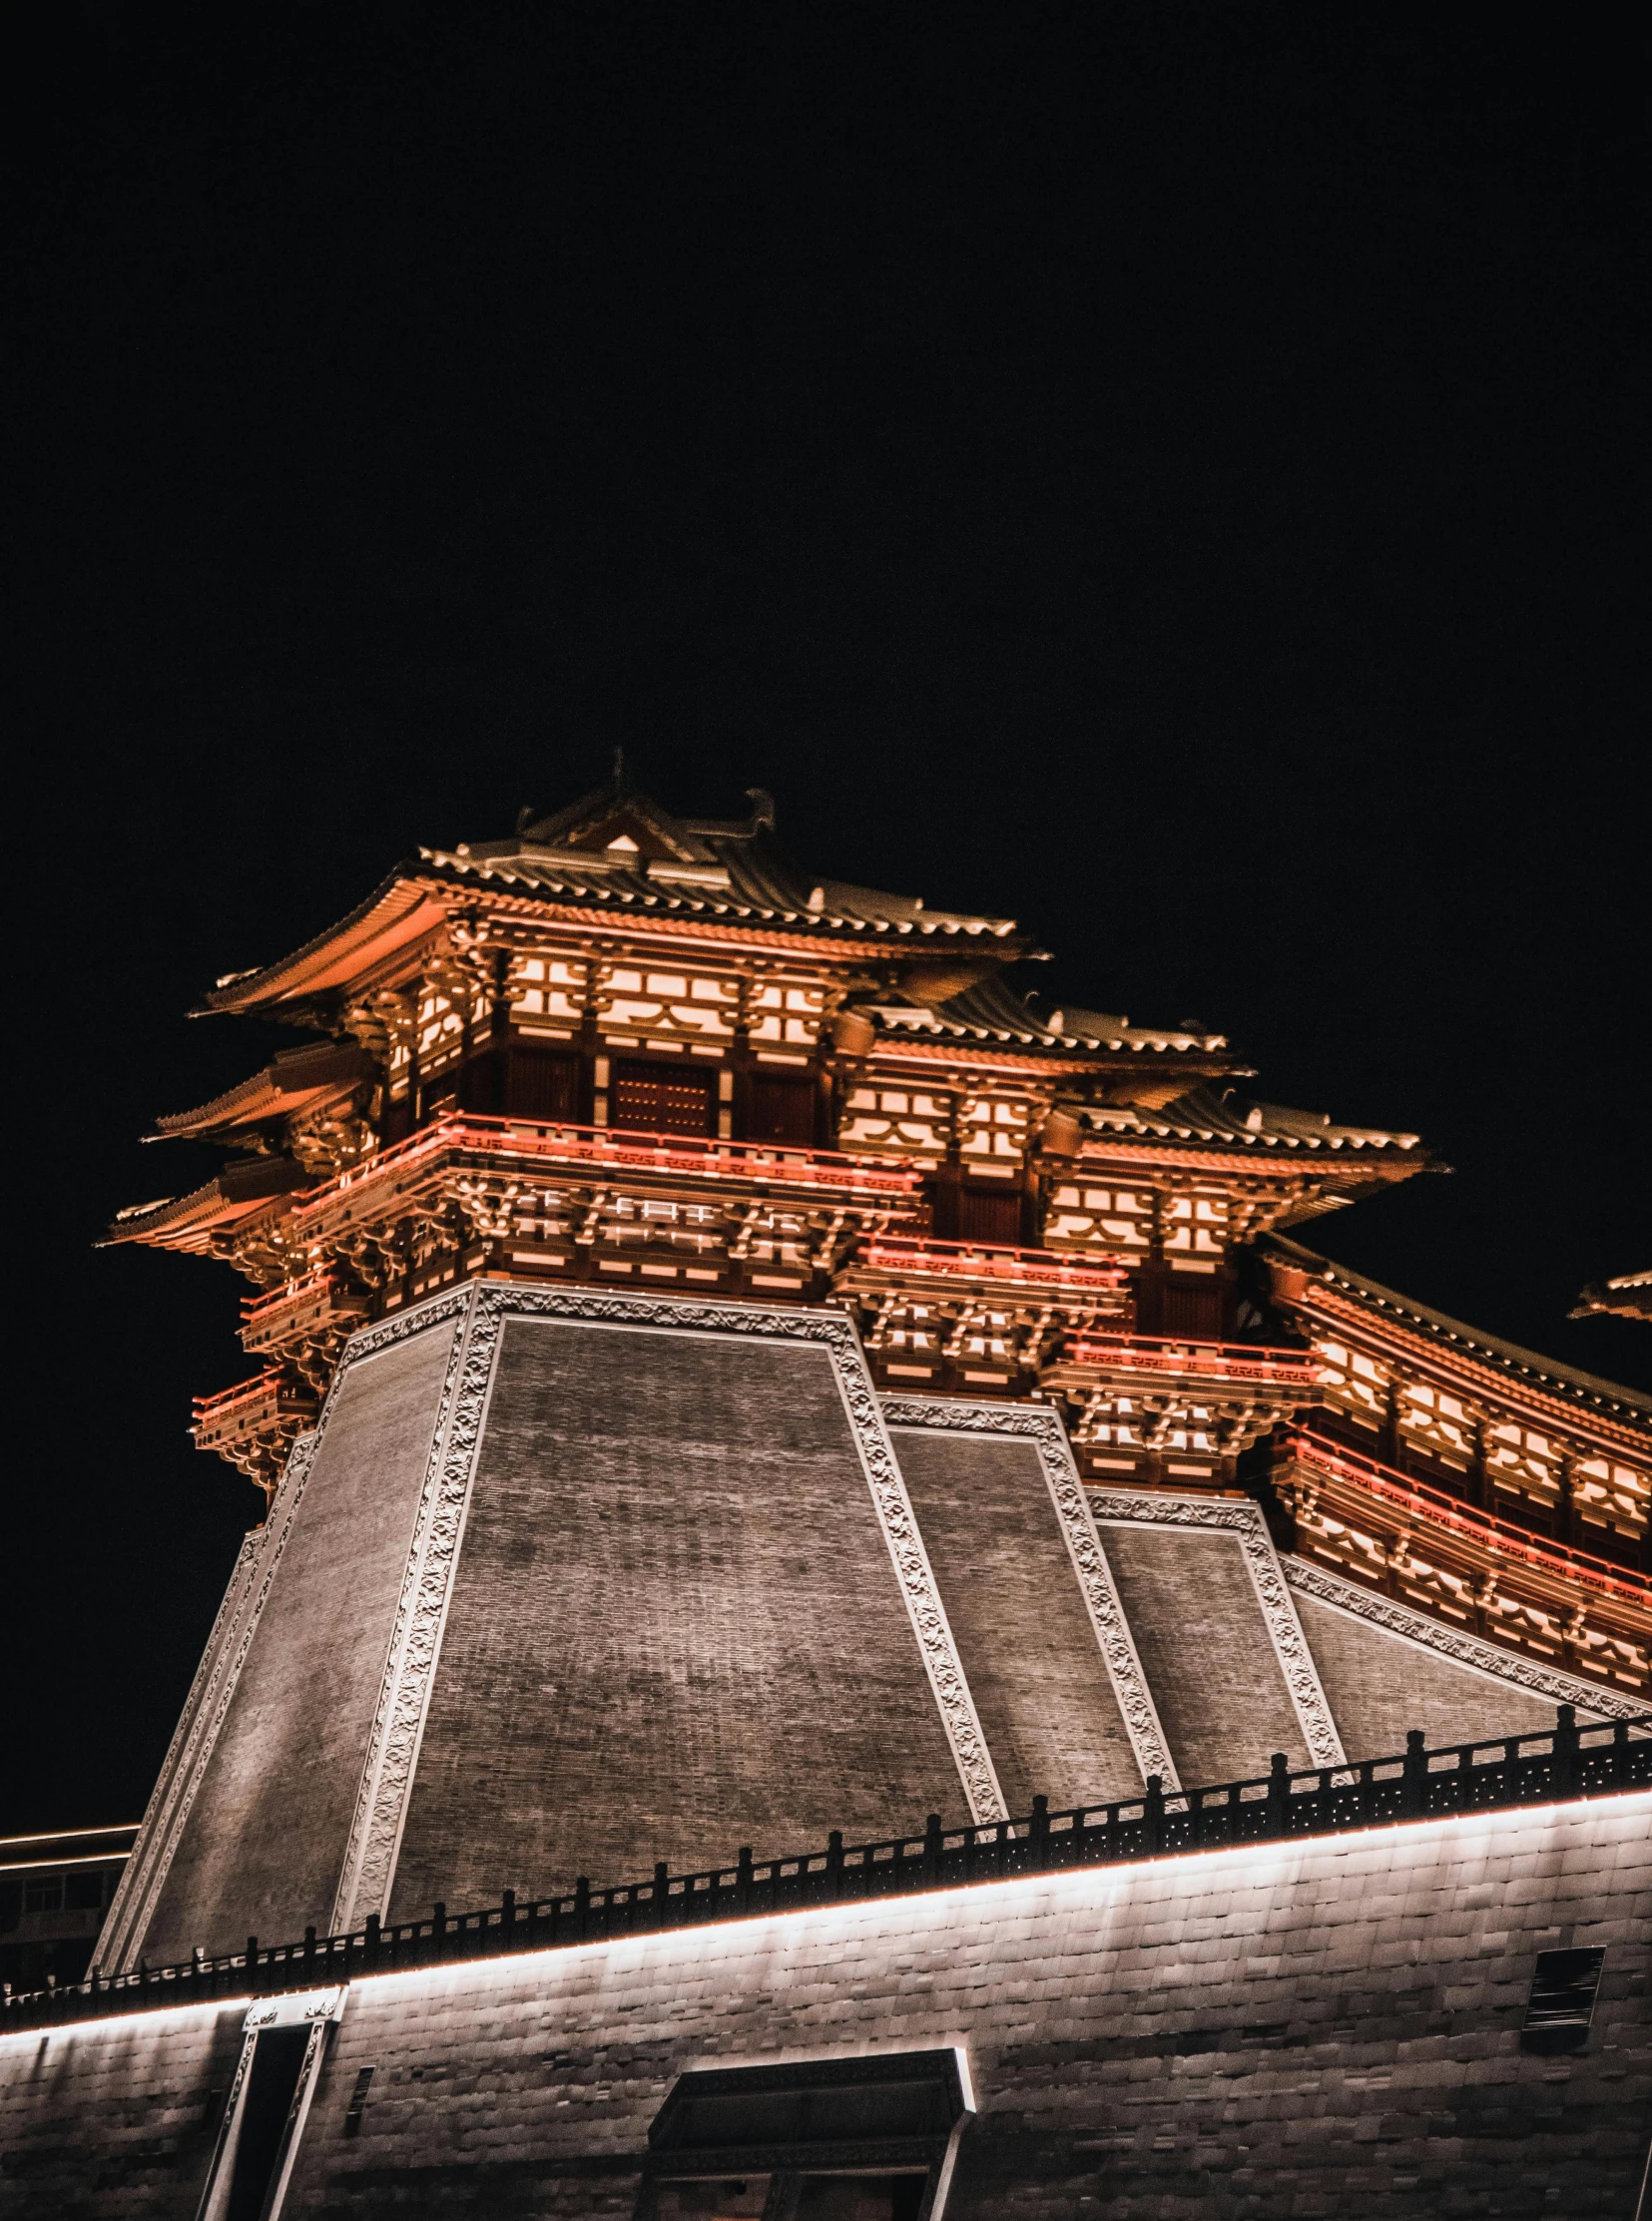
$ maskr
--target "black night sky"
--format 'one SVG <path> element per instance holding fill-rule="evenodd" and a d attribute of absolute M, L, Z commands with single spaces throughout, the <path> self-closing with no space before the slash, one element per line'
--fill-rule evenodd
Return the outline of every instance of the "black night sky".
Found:
<path fill-rule="evenodd" d="M 257 1494 L 188 1441 L 189 1399 L 252 1372 L 232 1333 L 243 1286 L 224 1267 L 92 1247 L 116 1207 L 194 1186 L 219 1159 L 137 1144 L 155 1114 L 205 1100 L 293 1037 L 183 1014 L 215 975 L 275 958 L 344 912 L 416 842 L 489 837 L 597 783 L 618 743 L 669 808 L 735 817 L 751 785 L 775 792 L 783 837 L 816 869 L 1025 918 L 1058 955 L 1026 983 L 1152 1023 L 1201 1018 L 1245 1049 L 1267 1098 L 1422 1132 L 1454 1170 L 1312 1229 L 1329 1254 L 1484 1328 L 1610 1378 L 1647 1384 L 1652 1336 L 1624 1322 L 1566 1320 L 1581 1284 L 1645 1264 L 1646 853 L 1639 458 L 1647 361 L 1635 248 L 1643 218 L 1636 57 L 1606 16 L 1396 9 L 449 6 L 121 7 L 60 9 L 13 71 L 28 112 L 8 208 L 14 775 L 13 1080 L 14 1441 L 3 1514 L 6 1724 L 0 1831 L 137 1819 Z"/>

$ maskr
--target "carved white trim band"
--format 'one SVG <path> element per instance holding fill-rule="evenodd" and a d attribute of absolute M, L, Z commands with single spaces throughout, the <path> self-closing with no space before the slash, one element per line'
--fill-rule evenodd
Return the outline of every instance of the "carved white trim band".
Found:
<path fill-rule="evenodd" d="M 887 1394 L 881 1400 L 886 1425 L 1027 1438 L 1033 1443 L 1134 1755 L 1143 1778 L 1157 1774 L 1167 1792 L 1182 1787 L 1059 1414 L 1047 1406 L 933 1399 Z"/>
<path fill-rule="evenodd" d="M 1281 1561 L 1287 1582 L 1295 1590 L 1431 1651 L 1503 1685 L 1613 1719 L 1639 1717 L 1647 1708 L 1639 1700 L 1502 1648 L 1440 1622 L 1390 1598 L 1368 1591 L 1304 1559 L 1289 1556 Z"/>
<path fill-rule="evenodd" d="M 474 1462 L 475 1436 L 455 1467 L 453 1455 L 455 1404 L 476 1323 L 471 1285 L 442 1299 L 461 1315 L 452 1337 L 374 1714 L 331 1918 L 331 1933 L 349 1932 L 370 1913 L 387 1914 L 389 1889 L 416 1762 Z M 386 1346 L 385 1328 L 430 1315 L 428 1307 L 361 1331 L 346 1346 L 338 1375 Z"/>
<path fill-rule="evenodd" d="M 838 1312 L 809 1312 L 485 1281 L 464 1291 L 470 1310 L 443 1401 L 443 1414 L 408 1565 L 334 1915 L 334 1930 L 352 1929 L 372 1911 L 386 1918 L 412 1792 L 505 1321 L 512 1318 L 561 1320 L 617 1328 L 804 1341 L 826 1349 L 973 1819 L 984 1822 L 1007 1817 L 992 1764 L 852 1324 Z M 365 1329 L 347 1345 L 340 1371 L 379 1346 L 384 1327 Z"/>
<path fill-rule="evenodd" d="M 143 1892 L 143 1877 L 149 1872 L 190 1726 L 198 1716 L 204 1692 L 223 1653 L 229 1629 L 246 1604 L 254 1583 L 256 1564 L 268 1533 L 264 1525 L 244 1535 L 222 1600 L 143 1817 L 133 1849 L 116 1890 L 92 1963 L 95 1972 L 113 1969 L 130 1924 L 131 1913 Z M 312 1448 L 312 1436 L 298 1436 L 288 1455 L 282 1485 L 298 1460 L 306 1464 Z"/>
<path fill-rule="evenodd" d="M 1254 1502 L 1232 1498 L 1179 1497 L 1166 1494 L 1092 1489 L 1087 1493 L 1098 1521 L 1231 1532 L 1237 1540 L 1258 1599 L 1260 1610 L 1303 1733 L 1313 1766 L 1343 1766 L 1346 1754 L 1262 1512 Z"/>
<path fill-rule="evenodd" d="M 245 1538 L 226 1603 L 228 1613 L 221 1609 L 222 1639 L 216 1624 L 173 1739 L 176 1762 L 163 1770 L 164 1792 L 159 1784 L 123 1882 L 120 1930 L 111 1921 L 101 1962 L 112 1970 L 131 1971 L 137 1958 L 205 1771 L 312 1467 L 316 1434 L 298 1436 L 289 1452 L 278 1489 L 264 1524 Z"/>
<path fill-rule="evenodd" d="M 135 1964 L 216 1744 L 287 1542 L 347 1370 L 339 1365 L 314 1430 L 295 1441 L 266 1524 L 248 1539 L 257 1546 L 247 1565 L 246 1593 L 211 1668 L 198 1675 L 199 1701 L 187 1708 L 178 1733 L 184 1738 L 180 1758 L 145 1853 L 144 1871 L 133 1887 L 129 1929 L 111 1942 L 106 1964 L 127 1971 Z M 350 1347 L 355 1360 L 434 1326 L 467 1306 L 469 1289 L 448 1291 L 425 1305 L 365 1331 Z"/>

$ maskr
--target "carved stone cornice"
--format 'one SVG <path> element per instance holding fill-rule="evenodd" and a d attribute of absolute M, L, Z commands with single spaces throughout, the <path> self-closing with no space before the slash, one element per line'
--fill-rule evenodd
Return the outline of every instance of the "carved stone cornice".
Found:
<path fill-rule="evenodd" d="M 1180 1782 L 1059 1414 L 1048 1406 L 887 1395 L 881 1399 L 887 1425 L 1022 1438 L 1032 1440 L 1143 1781 L 1157 1773 L 1166 1791 L 1180 1789 Z"/>
<path fill-rule="evenodd" d="M 1237 1540 L 1313 1764 L 1322 1767 L 1346 1764 L 1346 1753 L 1260 1508 L 1248 1500 L 1176 1496 L 1092 1488 L 1089 1492 L 1091 1507 L 1099 1521 L 1232 1533 Z M 1189 1624 L 1189 1641 L 1197 1641 L 1197 1627 Z"/>
<path fill-rule="evenodd" d="M 1289 1587 L 1499 1682 L 1560 1703 L 1568 1703 L 1610 1719 L 1635 1718 L 1644 1714 L 1644 1702 L 1467 1634 L 1382 1595 L 1374 1594 L 1307 1561 L 1289 1556 L 1280 1562 Z"/>

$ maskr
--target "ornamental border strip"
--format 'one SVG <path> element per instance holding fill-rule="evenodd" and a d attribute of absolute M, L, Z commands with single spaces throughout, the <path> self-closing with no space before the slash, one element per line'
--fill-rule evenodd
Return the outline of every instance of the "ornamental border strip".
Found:
<path fill-rule="evenodd" d="M 1282 1556 L 1281 1565 L 1291 1588 L 1351 1617 L 1417 1644 L 1506 1688 L 1596 1712 L 1609 1720 L 1639 1718 L 1643 1708 L 1641 1700 L 1493 1644 L 1462 1629 L 1452 1627 L 1392 1598 L 1361 1587 L 1334 1572 L 1299 1555 Z"/>
<path fill-rule="evenodd" d="M 888 1427 L 996 1435 L 1030 1441 L 1035 1449 L 1080 1591 L 1142 1780 L 1157 1773 L 1165 1787 L 1179 1791 L 1181 1784 L 1059 1411 L 1045 1404 L 1011 1404 L 899 1394 L 883 1394 L 882 1409 Z"/>
<path fill-rule="evenodd" d="M 1092 1486 L 1088 1494 L 1097 1523 L 1198 1529 L 1234 1534 L 1257 1599 L 1259 1610 L 1312 1763 L 1340 1767 L 1347 1755 L 1261 1507 L 1249 1499 L 1217 1498 Z"/>
<path fill-rule="evenodd" d="M 450 1918 L 438 1902 L 429 1919 L 386 1927 L 370 1915 L 363 1930 L 265 1948 L 251 1936 L 245 1951 L 111 1976 L 0 1999 L 0 2033 L 29 2032 L 152 2009 L 292 1994 L 383 1972 L 660 1934 L 714 1922 L 755 1919 L 842 1904 L 910 1898 L 938 1890 L 1269 1843 L 1307 1843 L 1356 1831 L 1652 1791 L 1652 1715 L 1578 1727 L 1573 1706 L 1563 1705 L 1552 1730 L 1428 1749 L 1420 1730 L 1411 1731 L 1403 1755 L 1294 1771 L 1278 1753 L 1269 1776 L 1168 1795 L 1155 1778 L 1141 1798 L 1051 1814 L 1040 1797 L 1027 1818 L 948 1827 L 931 1814 L 922 1833 L 847 1848 L 836 1831 L 823 1849 L 759 1862 L 743 1847 L 734 1865 L 673 1876 L 661 1862 L 649 1881 L 594 1891 L 583 1876 L 572 1894 L 525 1902 L 506 1890 L 499 1904 Z"/>

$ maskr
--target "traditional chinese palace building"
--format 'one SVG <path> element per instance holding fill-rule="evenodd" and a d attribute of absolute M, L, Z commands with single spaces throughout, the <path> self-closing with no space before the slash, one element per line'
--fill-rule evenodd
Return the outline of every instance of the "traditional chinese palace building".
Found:
<path fill-rule="evenodd" d="M 1023 982 L 1035 947 L 1016 924 L 797 870 L 762 796 L 744 823 L 676 819 L 617 774 L 604 789 L 504 839 L 417 853 L 337 924 L 277 963 L 220 980 L 206 1008 L 289 1023 L 296 1045 L 216 1100 L 157 1126 L 227 1153 L 205 1187 L 120 1214 L 111 1238 L 225 1261 L 243 1278 L 248 1381 L 197 1405 L 196 1437 L 266 1489 L 84 1982 L 9 1998 L 0 2019 L 0 2212 L 189 2215 L 203 2221 L 441 2210 L 877 2221 L 1007 2213 L 1632 2212 L 1649 2074 L 1645 1905 L 1652 1798 L 1652 1399 L 1513 1348 L 1328 1261 L 1311 1222 L 1434 1168 L 1421 1140 L 1265 1102 L 1222 1035 L 1041 1001 Z"/>

